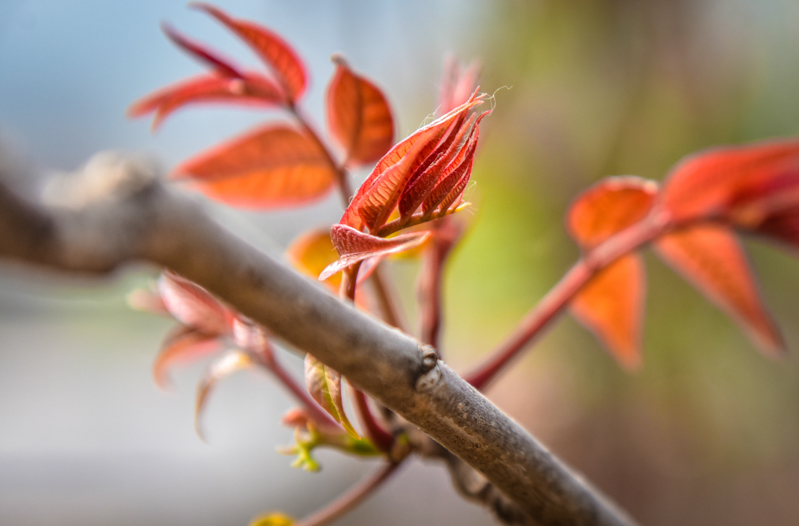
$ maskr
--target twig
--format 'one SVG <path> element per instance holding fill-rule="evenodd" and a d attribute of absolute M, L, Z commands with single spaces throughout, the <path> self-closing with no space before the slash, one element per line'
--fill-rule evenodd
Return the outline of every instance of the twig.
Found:
<path fill-rule="evenodd" d="M 159 184 L 152 171 L 116 159 L 103 179 L 104 191 L 74 211 L 24 203 L 0 183 L 0 258 L 81 274 L 109 274 L 125 264 L 144 261 L 169 268 L 204 287 L 293 347 L 310 353 L 346 377 L 353 384 L 421 430 L 480 473 L 511 501 L 518 511 L 533 520 L 547 525 L 632 526 L 634 522 L 550 453 L 520 427 L 438 359 L 433 350 L 327 294 L 304 277 L 278 263 L 215 223 L 192 201 L 174 194 Z"/>
<path fill-rule="evenodd" d="M 651 241 L 664 231 L 665 219 L 656 211 L 646 219 L 632 226 L 595 248 L 575 264 L 547 294 L 527 315 L 508 338 L 502 343 L 478 366 L 471 372 L 464 375 L 464 379 L 477 389 L 482 390 L 550 324 L 565 308 L 574 297 L 598 272 L 624 255 Z"/>
<path fill-rule="evenodd" d="M 379 424 L 372 413 L 365 395 L 361 390 L 353 387 L 353 400 L 358 418 L 368 439 L 380 450 L 386 453 L 390 452 L 394 442 L 394 437 Z M 353 266 L 345 270 L 341 289 L 345 299 L 350 303 L 354 303 L 357 284 L 357 276 L 361 265 L 361 261 Z"/>
<path fill-rule="evenodd" d="M 337 519 L 356 507 L 377 489 L 394 473 L 401 464 L 392 462 L 384 466 L 370 477 L 358 485 L 352 488 L 338 499 L 312 515 L 298 522 L 295 526 L 322 526 L 331 522 Z"/>
<path fill-rule="evenodd" d="M 382 311 L 384 316 L 386 323 L 407 333 L 409 332 L 398 308 L 396 298 L 385 279 L 382 262 L 379 262 L 374 269 L 370 278 L 372 284 Z"/>
<path fill-rule="evenodd" d="M 318 146 L 323 152 L 330 167 L 334 170 L 339 188 L 342 197 L 344 208 L 348 206 L 353 194 L 350 184 L 348 172 L 344 166 L 337 163 L 332 153 L 328 147 L 322 140 L 309 120 L 296 105 L 291 105 L 287 108 L 297 120 L 308 135 Z"/>

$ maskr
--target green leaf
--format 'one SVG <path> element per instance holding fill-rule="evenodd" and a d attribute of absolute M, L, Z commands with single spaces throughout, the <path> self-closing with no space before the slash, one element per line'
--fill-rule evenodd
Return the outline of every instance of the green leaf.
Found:
<path fill-rule="evenodd" d="M 292 446 L 278 448 L 279 453 L 285 455 L 297 455 L 291 466 L 300 469 L 311 472 L 315 472 L 320 471 L 321 467 L 312 454 L 313 449 L 320 444 L 320 436 L 318 432 L 303 433 L 299 429 L 295 431 L 295 444 Z"/>
<path fill-rule="evenodd" d="M 358 434 L 346 416 L 343 405 L 341 389 L 341 374 L 321 363 L 308 353 L 305 359 L 305 377 L 307 389 L 316 402 L 338 422 L 342 425 L 347 432 L 354 438 L 360 438 Z"/>
<path fill-rule="evenodd" d="M 295 428 L 295 445 L 278 448 L 278 452 L 285 455 L 295 455 L 296 457 L 291 466 L 313 472 L 319 471 L 321 467 L 312 454 L 313 450 L 319 446 L 327 446 L 359 457 L 378 456 L 383 453 L 369 440 L 365 438 L 355 438 L 340 430 L 318 429 L 311 420 L 305 420 L 305 424 Z"/>

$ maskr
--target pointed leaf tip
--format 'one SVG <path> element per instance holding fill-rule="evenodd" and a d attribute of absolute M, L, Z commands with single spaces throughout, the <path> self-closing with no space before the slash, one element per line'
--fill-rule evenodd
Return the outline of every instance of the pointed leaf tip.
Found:
<path fill-rule="evenodd" d="M 209 65 L 220 74 L 227 77 L 238 78 L 243 78 L 242 73 L 229 61 L 221 57 L 204 45 L 194 41 L 184 36 L 169 24 L 165 22 L 161 22 L 161 28 L 165 35 L 174 43 L 178 46 L 201 61 Z"/>
<path fill-rule="evenodd" d="M 177 110 L 189 104 L 218 104 L 222 103 L 258 107 L 273 107 L 281 102 L 281 96 L 276 86 L 268 79 L 252 75 L 245 74 L 245 78 L 232 78 L 216 74 L 205 74 L 184 80 L 156 91 L 133 103 L 127 110 L 128 117 L 139 117 L 155 111 L 155 115 L 151 128 L 154 132 L 168 116 Z"/>
<path fill-rule="evenodd" d="M 570 303 L 570 311 L 580 323 L 593 332 L 615 359 L 628 370 L 633 370 L 641 366 L 641 340 L 646 283 L 645 268 L 639 255 L 634 253 L 622 257 L 595 275 Z M 636 177 L 624 176 L 603 179 L 580 195 L 572 204 L 566 216 L 567 229 L 572 237 L 584 251 L 589 251 L 611 237 L 644 219 L 651 211 L 658 190 L 657 183 Z"/>
<path fill-rule="evenodd" d="M 720 225 L 706 224 L 679 230 L 662 237 L 654 245 L 657 254 L 705 296 L 742 326 L 759 349 L 769 356 L 781 356 L 784 352 L 784 345 L 780 332 L 762 302 L 755 277 L 750 268 L 744 251 L 731 229 Z"/>
<path fill-rule="evenodd" d="M 285 93 L 287 100 L 292 103 L 297 101 L 307 88 L 307 74 L 303 63 L 293 48 L 281 37 L 267 28 L 246 20 L 234 19 L 218 8 L 207 3 L 193 2 L 189 5 L 206 13 L 227 27 L 246 43 L 271 69 Z"/>
<path fill-rule="evenodd" d="M 645 268 L 639 254 L 630 254 L 618 260 L 597 274 L 577 295 L 571 302 L 569 306 L 571 312 L 580 323 L 593 332 L 619 364 L 630 370 L 636 370 L 641 364 L 641 340 L 646 283 Z"/>

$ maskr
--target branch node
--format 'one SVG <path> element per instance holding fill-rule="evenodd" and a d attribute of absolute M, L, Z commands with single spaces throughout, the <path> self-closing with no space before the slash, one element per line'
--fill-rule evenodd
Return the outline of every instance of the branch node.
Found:
<path fill-rule="evenodd" d="M 420 345 L 419 349 L 422 355 L 422 368 L 420 376 L 416 379 L 415 388 L 417 392 L 424 392 L 430 390 L 438 384 L 442 378 L 442 374 L 440 368 L 438 367 L 439 357 L 435 349 L 429 345 Z"/>

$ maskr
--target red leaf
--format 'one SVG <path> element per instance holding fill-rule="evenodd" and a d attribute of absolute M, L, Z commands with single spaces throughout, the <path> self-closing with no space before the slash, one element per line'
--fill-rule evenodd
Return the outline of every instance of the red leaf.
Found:
<path fill-rule="evenodd" d="M 598 273 L 578 294 L 571 302 L 569 306 L 572 313 L 579 322 L 591 330 L 610 352 L 613 357 L 627 369 L 637 368 L 641 361 L 641 332 L 646 282 L 644 266 L 638 254 L 630 254 L 618 260 Z"/>
<path fill-rule="evenodd" d="M 566 225 L 570 234 L 580 246 L 586 249 L 592 248 L 619 232 L 643 219 L 651 210 L 657 191 L 657 186 L 654 182 L 636 177 L 634 176 L 605 178 L 584 192 L 573 202 L 566 216 Z"/>
<path fill-rule="evenodd" d="M 749 267 L 743 250 L 733 233 L 727 227 L 716 225 L 699 225 L 665 235 L 655 243 L 656 253 L 708 298 L 746 328 L 750 336 L 763 351 L 771 355 L 782 354 L 784 347 L 781 336 L 762 303 L 754 277 Z"/>
<path fill-rule="evenodd" d="M 221 75 L 233 78 L 243 78 L 243 74 L 226 59 L 221 58 L 214 52 L 202 44 L 193 41 L 182 35 L 168 24 L 162 23 L 161 27 L 166 36 L 178 46 L 208 65 L 209 65 Z"/>
<path fill-rule="evenodd" d="M 475 115 L 471 115 L 468 121 L 454 123 L 442 145 L 447 148 L 439 148 L 429 157 L 435 159 L 425 167 L 423 171 L 419 171 L 410 179 L 400 195 L 398 206 L 400 218 L 405 218 L 411 215 L 425 200 L 433 189 L 447 175 L 448 171 L 452 171 L 452 166 L 458 164 L 458 159 L 463 158 L 463 152 L 469 150 L 470 140 L 477 129 L 475 125 L 479 118 Z"/>
<path fill-rule="evenodd" d="M 190 327 L 180 326 L 167 335 L 163 343 L 162 347 L 153 365 L 153 377 L 157 385 L 164 390 L 169 386 L 169 369 L 175 364 L 191 362 L 219 350 L 219 345 L 216 336 L 204 334 Z"/>
<path fill-rule="evenodd" d="M 159 291 L 164 304 L 171 314 L 182 323 L 198 331 L 210 336 L 216 336 L 229 334 L 234 316 L 231 311 L 224 306 L 206 290 L 190 281 L 172 272 L 167 271 L 162 274 L 159 280 Z"/>
<path fill-rule="evenodd" d="M 319 144 L 305 134 L 287 126 L 270 124 L 220 145 L 181 164 L 173 172 L 174 178 L 185 178 L 194 180 L 201 191 L 211 197 L 235 206 L 254 207 L 272 207 L 289 206 L 308 202 L 322 197 L 331 189 L 335 180 L 335 173 L 325 152 Z"/>
<path fill-rule="evenodd" d="M 440 215 L 448 211 L 460 209 L 462 198 L 469 180 L 472 171 L 473 161 L 473 157 L 464 163 L 466 165 L 463 170 L 458 170 L 442 181 L 442 190 L 447 188 L 451 182 L 453 185 L 446 196 L 437 206 Z M 436 205 L 432 205 L 429 210 L 435 211 Z"/>
<path fill-rule="evenodd" d="M 761 233 L 775 238 L 781 241 L 792 245 L 799 249 L 799 209 L 795 209 L 776 213 L 770 215 L 761 222 L 758 226 L 757 231 Z"/>
<path fill-rule="evenodd" d="M 490 112 L 484 112 L 476 120 L 466 141 L 439 176 L 437 183 L 429 192 L 422 204 L 422 210 L 425 215 L 433 214 L 438 209 L 442 214 L 454 206 L 456 207 L 460 204 L 462 197 L 471 175 L 475 153 L 479 136 L 479 122 Z"/>
<path fill-rule="evenodd" d="M 378 160 L 389 150 L 393 142 L 394 128 L 392 114 L 387 101 L 381 90 L 368 80 L 353 73 L 342 57 L 334 56 L 333 61 L 337 64 L 337 69 L 327 91 L 327 112 L 329 127 L 333 137 L 345 150 L 347 162 L 354 164 L 367 164 Z"/>
<path fill-rule="evenodd" d="M 420 159 L 431 143 L 439 138 L 433 136 L 428 138 L 417 141 L 402 159 L 397 163 L 389 167 L 385 171 L 369 190 L 362 195 L 358 203 L 358 213 L 370 231 L 375 231 L 387 220 L 396 206 L 402 191 L 407 182 L 411 178 Z"/>
<path fill-rule="evenodd" d="M 198 385 L 195 403 L 195 429 L 200 438 L 204 439 L 200 422 L 201 415 L 209 395 L 216 382 L 223 378 L 241 370 L 252 368 L 256 363 L 248 353 L 240 351 L 234 350 L 228 352 L 212 363 L 208 368 L 204 376 Z"/>
<path fill-rule="evenodd" d="M 636 368 L 641 362 L 641 350 L 640 346 L 646 281 L 643 263 L 637 254 L 628 254 L 597 273 L 570 303 L 570 310 L 577 320 L 593 332 L 618 362 L 628 369 Z M 612 236 L 639 222 L 649 214 L 657 193 L 657 186 L 654 182 L 635 177 L 615 177 L 602 180 L 579 196 L 572 204 L 566 216 L 567 230 L 584 251 L 589 251 Z"/>
<path fill-rule="evenodd" d="M 192 7 L 202 10 L 213 17 L 226 26 L 246 42 L 273 71 L 279 83 L 284 89 L 288 100 L 295 103 L 305 90 L 307 82 L 305 68 L 299 57 L 292 47 L 277 34 L 261 26 L 245 20 L 235 19 L 229 16 L 214 6 L 203 3 L 191 3 Z"/>
<path fill-rule="evenodd" d="M 277 87 L 269 79 L 248 74 L 242 80 L 212 74 L 199 76 L 177 83 L 157 91 L 141 99 L 129 107 L 128 112 L 129 117 L 138 117 L 154 111 L 157 112 L 151 126 L 155 130 L 168 115 L 187 104 L 196 103 L 227 103 L 241 105 L 264 106 L 270 107 L 281 103 L 282 99 Z"/>
<path fill-rule="evenodd" d="M 376 167 L 359 189 L 340 222 L 360 230 L 364 225 L 374 230 L 383 224 L 392 212 L 405 186 L 417 170 L 433 162 L 429 157 L 434 153 L 442 140 L 446 141 L 447 132 L 455 122 L 463 122 L 462 118 L 471 108 L 482 103 L 483 95 L 473 94 L 469 101 L 428 125 L 418 130 L 395 146 L 378 162 Z"/>
<path fill-rule="evenodd" d="M 368 258 L 392 254 L 413 248 L 424 242 L 431 232 L 415 232 L 401 235 L 391 238 L 380 238 L 366 234 L 346 225 L 336 224 L 331 229 L 331 238 L 336 249 L 340 255 L 340 259 L 327 267 L 318 278 L 322 282 L 334 274 L 344 269 Z"/>
<path fill-rule="evenodd" d="M 738 226 L 754 229 L 773 212 L 783 211 L 789 207 L 799 208 L 799 141 L 794 140 L 765 142 L 739 147 L 716 148 L 690 156 L 673 168 L 663 190 L 662 202 L 675 221 L 679 222 L 705 218 L 729 218 Z"/>

